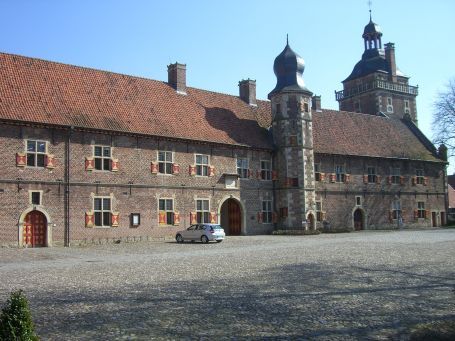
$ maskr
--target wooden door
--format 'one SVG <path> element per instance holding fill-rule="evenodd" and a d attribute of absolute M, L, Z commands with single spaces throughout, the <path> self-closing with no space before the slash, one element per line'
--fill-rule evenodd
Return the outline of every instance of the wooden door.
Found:
<path fill-rule="evenodd" d="M 229 198 L 228 203 L 228 221 L 229 235 L 240 235 L 241 233 L 241 212 L 239 204 L 234 200 Z"/>
<path fill-rule="evenodd" d="M 432 212 L 432 225 L 433 227 L 437 227 L 437 217 L 436 212 Z"/>
<path fill-rule="evenodd" d="M 38 211 L 33 211 L 26 214 L 23 230 L 23 246 L 35 247 L 46 246 L 47 226 L 47 222 L 44 214 Z"/>
<path fill-rule="evenodd" d="M 360 209 L 357 209 L 354 213 L 354 226 L 355 230 L 362 230 L 363 228 L 363 215 Z"/>

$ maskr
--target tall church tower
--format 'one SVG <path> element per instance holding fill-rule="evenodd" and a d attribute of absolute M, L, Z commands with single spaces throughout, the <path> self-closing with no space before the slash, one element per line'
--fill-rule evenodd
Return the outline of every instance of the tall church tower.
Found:
<path fill-rule="evenodd" d="M 339 103 L 339 110 L 356 112 L 374 115 L 386 115 L 393 118 L 399 118 L 410 117 L 413 122 L 417 124 L 417 118 L 416 97 L 418 94 L 418 87 L 408 85 L 409 77 L 403 74 L 396 66 L 395 53 L 395 48 L 393 43 L 388 43 L 382 46 L 382 33 L 380 27 L 372 21 L 370 12 L 370 21 L 365 27 L 362 37 L 364 40 L 364 52 L 361 59 L 355 66 L 351 74 L 343 82 L 343 90 L 339 91 L 335 91 L 336 99 Z"/>
<path fill-rule="evenodd" d="M 302 77 L 304 69 L 304 60 L 290 48 L 288 42 L 284 49 L 276 58 L 274 64 L 274 72 L 277 78 L 276 87 L 269 93 L 268 97 L 271 101 L 272 111 L 272 132 L 276 149 L 274 161 L 278 174 L 279 181 L 276 191 L 275 203 L 280 212 L 280 220 L 279 224 L 281 228 L 294 229 L 308 228 L 306 221 L 310 221 L 314 225 L 314 208 L 315 202 L 313 145 L 311 101 L 312 92 L 306 88 Z"/>

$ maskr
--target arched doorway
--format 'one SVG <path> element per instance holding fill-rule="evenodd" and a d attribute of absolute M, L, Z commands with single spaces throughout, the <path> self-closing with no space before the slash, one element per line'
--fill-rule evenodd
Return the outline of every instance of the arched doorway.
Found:
<path fill-rule="evenodd" d="M 23 230 L 23 246 L 30 247 L 41 247 L 46 246 L 47 236 L 47 220 L 44 214 L 36 210 L 34 210 L 26 214 L 24 221 Z"/>
<path fill-rule="evenodd" d="M 311 213 L 307 215 L 308 223 L 308 227 L 310 230 L 314 230 L 315 228 L 315 219 L 313 214 Z"/>
<path fill-rule="evenodd" d="M 228 199 L 222 204 L 220 212 L 221 219 L 220 220 L 221 226 L 224 228 L 227 235 L 241 235 L 242 219 L 241 208 L 239 202 L 236 200 L 231 198 Z"/>
<path fill-rule="evenodd" d="M 361 209 L 356 209 L 354 212 L 353 218 L 354 220 L 354 228 L 356 231 L 363 230 L 364 228 L 364 226 L 363 221 L 364 221 L 363 217 L 363 213 Z"/>

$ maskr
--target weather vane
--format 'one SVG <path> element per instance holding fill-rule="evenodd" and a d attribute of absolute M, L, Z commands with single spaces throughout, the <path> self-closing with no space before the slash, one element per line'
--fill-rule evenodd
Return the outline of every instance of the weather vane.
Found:
<path fill-rule="evenodd" d="M 368 0 L 369 11 L 370 15 L 370 22 L 371 20 L 371 13 L 372 1 L 370 0 Z"/>

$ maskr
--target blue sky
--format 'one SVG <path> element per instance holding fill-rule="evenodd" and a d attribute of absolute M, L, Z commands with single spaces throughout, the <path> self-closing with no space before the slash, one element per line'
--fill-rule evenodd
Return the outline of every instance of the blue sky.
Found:
<path fill-rule="evenodd" d="M 167 81 L 167 65 L 176 61 L 187 64 L 187 82 L 189 86 L 237 95 L 239 80 L 249 78 L 257 80 L 257 97 L 264 100 L 275 85 L 273 70 L 273 59 L 284 49 L 287 33 L 292 48 L 304 58 L 306 66 L 304 77 L 307 87 L 316 94 L 321 95 L 323 108 L 338 109 L 333 92 L 342 88 L 341 81 L 347 77 L 363 52 L 362 32 L 369 19 L 368 0 L 354 0 L 334 1 L 324 0 L 236 1 L 154 1 L 126 0 L 122 1 L 54 0 L 0 0 L 0 51 L 160 80 Z M 419 126 L 431 139 L 432 105 L 438 93 L 443 90 L 449 79 L 455 77 L 455 46 L 452 35 L 455 31 L 455 0 L 414 1 L 410 0 L 374 0 L 372 6 L 373 20 L 382 27 L 384 42 L 395 42 L 397 66 L 410 77 L 410 85 L 419 85 L 419 95 L 417 99 Z M 453 164 L 449 171 L 455 171 Z"/>

